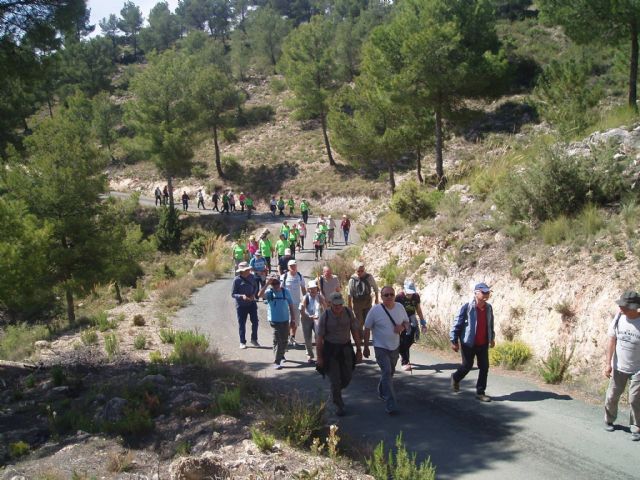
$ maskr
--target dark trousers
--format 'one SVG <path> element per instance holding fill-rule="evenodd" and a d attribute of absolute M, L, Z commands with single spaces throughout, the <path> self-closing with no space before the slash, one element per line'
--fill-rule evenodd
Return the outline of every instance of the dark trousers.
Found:
<path fill-rule="evenodd" d="M 305 224 L 308 223 L 308 211 L 304 211 L 302 212 L 301 212 L 303 220 L 303 221 Z"/>
<path fill-rule="evenodd" d="M 340 407 L 344 407 L 344 403 L 342 397 L 342 390 L 348 386 L 351 381 L 353 374 L 353 348 L 350 344 L 342 346 L 336 346 L 335 356 L 328 360 L 328 374 L 331 385 L 332 399 L 333 403 Z"/>
<path fill-rule="evenodd" d="M 469 372 L 472 368 L 474 363 L 474 358 L 477 358 L 477 362 L 479 371 L 476 387 L 476 393 L 480 395 L 485 394 L 489 367 L 489 348 L 488 344 L 481 346 L 474 346 L 470 347 L 462 344 L 461 349 L 462 364 L 453 375 L 454 382 L 460 382 Z"/>
<path fill-rule="evenodd" d="M 275 356 L 274 362 L 278 365 L 285 357 L 285 353 L 287 345 L 289 334 L 289 324 L 288 320 L 283 322 L 273 322 L 270 324 L 273 329 L 273 348 Z"/>
<path fill-rule="evenodd" d="M 251 341 L 257 342 L 258 326 L 259 321 L 258 316 L 257 304 L 253 302 L 249 305 L 236 306 L 236 310 L 239 330 L 240 343 L 246 344 L 246 324 L 247 316 L 249 316 L 251 324 Z"/>
<path fill-rule="evenodd" d="M 409 332 L 403 332 L 400 336 L 400 341 L 399 352 L 401 359 L 401 364 L 404 365 L 410 363 L 410 347 L 415 343 L 415 339 L 416 331 L 419 328 L 416 326 L 412 326 Z"/>

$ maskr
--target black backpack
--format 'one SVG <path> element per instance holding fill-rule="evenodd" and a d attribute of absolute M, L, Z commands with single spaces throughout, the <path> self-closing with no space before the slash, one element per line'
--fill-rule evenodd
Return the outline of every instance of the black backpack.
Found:
<path fill-rule="evenodd" d="M 371 287 L 368 281 L 370 274 L 366 274 L 365 276 L 361 278 L 357 276 L 352 277 L 354 281 L 353 290 L 353 298 L 356 300 L 370 298 L 371 294 Z"/>

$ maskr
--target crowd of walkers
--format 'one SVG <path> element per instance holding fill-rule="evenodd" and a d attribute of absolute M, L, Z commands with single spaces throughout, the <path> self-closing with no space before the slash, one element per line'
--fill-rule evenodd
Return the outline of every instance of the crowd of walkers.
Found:
<path fill-rule="evenodd" d="M 232 295 L 235 299 L 241 350 L 247 348 L 246 327 L 247 316 L 251 323 L 250 345 L 258 348 L 258 301 L 265 302 L 267 319 L 273 330 L 274 369 L 282 370 L 288 348 L 304 347 L 308 363 L 329 379 L 336 415 L 344 415 L 347 410 L 341 393 L 350 383 L 356 365 L 370 356 L 372 346 L 380 372 L 377 394 L 384 403 L 384 410 L 391 415 L 399 410 L 393 380 L 398 359 L 404 371 L 412 371 L 410 349 L 420 335 L 426 333 L 427 321 L 421 307 L 421 300 L 413 280 L 406 280 L 398 293 L 390 284 L 381 288 L 362 262 L 357 262 L 345 288 L 328 265 L 324 265 L 320 276 L 308 280 L 299 272 L 295 254 L 305 248 L 307 216 L 291 225 L 284 221 L 278 235 L 279 239 L 272 246 L 268 229 L 263 230 L 258 241 L 252 236 L 247 245 L 233 244 L 237 275 L 233 282 Z M 640 293 L 626 290 L 616 302 L 620 310 L 609 326 L 604 375 L 610 379 L 605 401 L 605 431 L 615 431 L 619 400 L 628 384 L 631 440 L 640 441 Z M 452 392 L 459 393 L 460 384 L 476 363 L 479 371 L 475 387 L 476 397 L 480 402 L 490 402 L 491 398 L 486 393 L 489 365 L 489 349 L 495 346 L 494 318 L 492 305 L 488 301 L 492 293 L 490 286 L 482 282 L 474 286 L 472 299 L 461 306 L 453 322 L 450 332 L 451 349 L 461 354 L 461 364 L 450 376 Z M 313 237 L 316 260 L 322 258 L 322 245 L 335 240 L 329 232 L 337 227 L 330 217 L 319 217 Z M 302 329 L 302 343 L 298 342 L 297 332 Z M 344 233 L 344 242 L 348 242 L 348 227 Z M 321 235 L 320 248 L 315 244 Z"/>

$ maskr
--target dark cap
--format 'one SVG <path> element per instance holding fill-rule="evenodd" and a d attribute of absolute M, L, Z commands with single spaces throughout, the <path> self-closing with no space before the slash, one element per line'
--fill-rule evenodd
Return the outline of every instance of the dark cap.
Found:
<path fill-rule="evenodd" d="M 616 302 L 618 306 L 630 309 L 640 309 L 640 294 L 634 291 L 625 291 L 621 296 Z"/>
<path fill-rule="evenodd" d="M 491 288 L 485 283 L 479 283 L 475 285 L 474 290 L 475 291 L 480 291 L 484 293 L 488 293 L 491 292 Z"/>

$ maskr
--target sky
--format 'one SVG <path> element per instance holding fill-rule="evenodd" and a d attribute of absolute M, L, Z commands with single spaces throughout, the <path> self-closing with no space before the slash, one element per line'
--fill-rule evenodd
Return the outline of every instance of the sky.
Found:
<path fill-rule="evenodd" d="M 96 33 L 101 34 L 98 22 L 103 18 L 107 17 L 112 13 L 119 17 L 120 15 L 120 11 L 125 4 L 125 0 L 88 0 L 87 5 L 91 10 L 91 16 L 90 23 L 96 25 Z M 160 0 L 133 0 L 133 3 L 141 9 L 146 23 L 149 12 Z M 178 0 L 167 0 L 170 9 L 173 13 L 178 3 Z"/>

